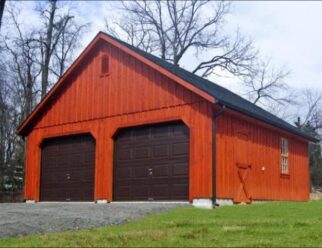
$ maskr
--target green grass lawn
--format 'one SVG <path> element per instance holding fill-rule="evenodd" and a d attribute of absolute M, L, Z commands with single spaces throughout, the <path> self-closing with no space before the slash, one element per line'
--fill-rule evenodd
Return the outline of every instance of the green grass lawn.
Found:
<path fill-rule="evenodd" d="M 279 202 L 221 207 L 212 210 L 198 209 L 191 207 L 174 209 L 168 213 L 147 216 L 146 218 L 127 224 L 86 230 L 19 237 L 0 240 L 0 246 L 65 246 L 140 246 L 156 247 L 173 246 L 181 247 L 186 246 L 230 246 L 244 247 L 255 246 L 302 247 L 307 246 L 322 247 L 322 201 L 313 201 L 306 203 L 293 203 Z"/>

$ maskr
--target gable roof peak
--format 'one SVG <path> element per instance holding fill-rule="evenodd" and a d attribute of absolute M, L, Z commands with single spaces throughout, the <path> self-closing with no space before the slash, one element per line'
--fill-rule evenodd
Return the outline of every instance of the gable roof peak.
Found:
<path fill-rule="evenodd" d="M 300 136 L 308 140 L 316 142 L 318 140 L 305 133 L 299 129 L 247 100 L 225 88 L 206 79 L 192 73 L 180 67 L 170 63 L 156 56 L 146 52 L 123 41 L 104 32 L 100 31 L 81 54 L 70 67 L 61 78 L 49 92 L 46 96 L 37 106 L 34 110 L 18 128 L 17 133 L 21 135 L 25 135 L 28 126 L 43 107 L 63 83 L 71 72 L 81 61 L 84 56 L 96 45 L 99 40 L 103 40 L 115 46 L 133 56 L 157 70 L 200 96 L 213 103 L 217 103 L 225 106 L 231 109 L 269 124 Z"/>

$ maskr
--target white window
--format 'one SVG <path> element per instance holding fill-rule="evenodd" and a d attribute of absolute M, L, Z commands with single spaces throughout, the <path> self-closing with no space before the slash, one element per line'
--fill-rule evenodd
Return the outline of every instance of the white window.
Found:
<path fill-rule="evenodd" d="M 290 173 L 289 172 L 288 161 L 288 140 L 284 138 L 281 138 L 281 173 L 286 174 Z"/>

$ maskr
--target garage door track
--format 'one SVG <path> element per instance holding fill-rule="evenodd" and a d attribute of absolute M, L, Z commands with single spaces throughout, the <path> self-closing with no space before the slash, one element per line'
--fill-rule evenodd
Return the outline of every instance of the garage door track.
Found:
<path fill-rule="evenodd" d="M 7 204 L 0 204 L 0 238 L 41 233 L 53 232 L 91 228 L 117 224 L 127 222 L 144 216 L 151 213 L 163 212 L 176 207 L 187 206 L 187 203 L 117 203 L 105 204 L 83 203 L 45 203 L 29 204 L 21 203 Z"/>

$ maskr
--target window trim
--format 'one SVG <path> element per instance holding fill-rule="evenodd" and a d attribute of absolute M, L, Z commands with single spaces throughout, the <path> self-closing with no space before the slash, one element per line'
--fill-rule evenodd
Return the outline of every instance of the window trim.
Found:
<path fill-rule="evenodd" d="M 289 178 L 290 176 L 289 159 L 289 141 L 287 138 L 281 137 L 280 140 L 280 174 L 282 178 Z"/>

